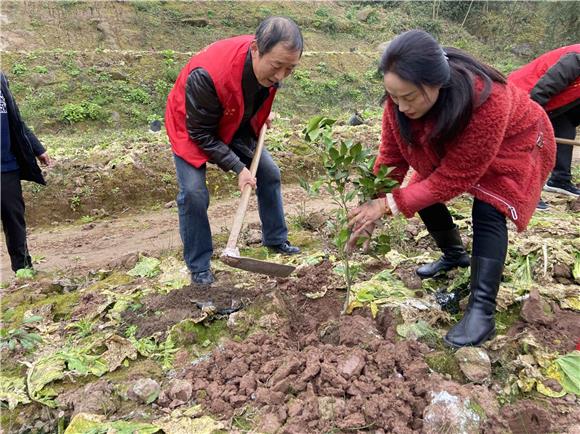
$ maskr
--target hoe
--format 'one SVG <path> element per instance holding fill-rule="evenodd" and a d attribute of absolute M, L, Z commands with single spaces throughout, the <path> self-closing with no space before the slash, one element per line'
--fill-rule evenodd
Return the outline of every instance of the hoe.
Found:
<path fill-rule="evenodd" d="M 252 189 L 250 185 L 246 185 L 242 192 L 240 202 L 233 220 L 232 227 L 226 247 L 221 255 L 221 260 L 228 265 L 237 268 L 256 273 L 264 274 L 277 277 L 286 277 L 295 270 L 294 266 L 269 262 L 240 256 L 239 250 L 237 247 L 237 242 L 242 226 Z M 250 170 L 252 176 L 255 176 L 264 144 L 266 129 L 265 124 L 260 131 L 259 137 L 254 156 L 251 163 Z"/>

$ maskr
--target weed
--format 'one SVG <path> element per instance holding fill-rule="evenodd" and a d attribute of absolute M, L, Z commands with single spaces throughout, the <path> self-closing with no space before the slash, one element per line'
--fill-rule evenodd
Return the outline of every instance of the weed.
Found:
<path fill-rule="evenodd" d="M 81 197 L 75 194 L 70 200 L 70 205 L 69 205 L 72 211 L 75 211 L 80 207 L 81 203 Z"/>
<path fill-rule="evenodd" d="M 89 102 L 84 102 L 79 104 L 73 103 L 66 104 L 63 108 L 61 115 L 62 119 L 70 123 L 71 124 L 81 122 L 87 120 L 103 120 L 109 117 L 106 112 L 100 105 Z"/>
<path fill-rule="evenodd" d="M 126 101 L 133 102 L 141 104 L 148 104 L 151 102 L 151 98 L 149 94 L 144 90 L 140 88 L 129 88 L 122 98 Z"/>
<path fill-rule="evenodd" d="M 22 322 L 24 327 L 9 329 L 0 329 L 0 348 L 7 348 L 11 351 L 16 350 L 19 346 L 26 351 L 31 351 L 35 349 L 37 345 L 43 342 L 42 337 L 36 333 L 32 333 L 26 330 L 26 325 L 42 320 L 42 317 L 38 316 L 33 316 L 26 318 Z"/>
<path fill-rule="evenodd" d="M 78 321 L 77 322 L 71 323 L 69 327 L 77 330 L 77 333 L 78 337 L 83 338 L 89 336 L 92 332 L 93 329 L 95 325 L 95 322 L 87 319 L 82 319 Z"/>
<path fill-rule="evenodd" d="M 48 69 L 44 66 L 37 66 L 34 68 L 34 72 L 41 74 L 46 74 L 48 73 Z"/>
<path fill-rule="evenodd" d="M 329 10 L 323 7 L 321 8 L 320 8 L 315 11 L 315 15 L 319 17 L 325 18 L 330 17 L 330 13 Z"/>
<path fill-rule="evenodd" d="M 18 279 L 25 279 L 23 280 L 33 279 L 36 273 L 34 269 L 30 268 L 26 267 L 28 268 L 22 268 L 18 270 L 17 270 L 15 274 Z"/>
<path fill-rule="evenodd" d="M 87 224 L 93 222 L 96 218 L 96 217 L 88 215 L 85 215 L 80 218 L 80 222 L 83 224 Z"/>
<path fill-rule="evenodd" d="M 166 98 L 168 94 L 172 87 L 172 85 L 165 80 L 161 80 L 157 79 L 154 84 L 153 87 L 156 93 L 160 94 L 161 97 Z"/>
<path fill-rule="evenodd" d="M 167 50 L 163 50 L 161 53 L 164 59 L 164 63 L 168 66 L 171 66 L 175 64 L 175 51 L 169 49 Z"/>
<path fill-rule="evenodd" d="M 27 72 L 27 68 L 24 64 L 18 63 L 14 63 L 11 70 L 12 74 L 17 75 L 22 75 Z"/>

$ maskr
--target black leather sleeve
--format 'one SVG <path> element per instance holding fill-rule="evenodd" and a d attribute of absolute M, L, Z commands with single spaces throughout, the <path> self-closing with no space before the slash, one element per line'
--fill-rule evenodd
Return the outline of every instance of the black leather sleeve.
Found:
<path fill-rule="evenodd" d="M 538 103 L 543 106 L 554 96 L 566 89 L 580 74 L 580 53 L 568 53 L 560 58 L 560 60 L 550 68 L 547 71 L 538 81 L 530 93 L 531 98 Z"/>
<path fill-rule="evenodd" d="M 223 109 L 219 100 L 212 80 L 207 71 L 201 68 L 197 68 L 190 73 L 186 85 L 186 125 L 189 135 L 209 157 L 211 162 L 216 164 L 224 171 L 233 170 L 236 174 L 240 173 L 245 166 L 231 148 L 217 137 L 218 124 L 223 113 Z"/>
<path fill-rule="evenodd" d="M 24 132 L 24 133 L 28 139 L 32 147 L 35 156 L 39 156 L 45 153 L 47 151 L 46 150 L 42 144 L 35 135 L 28 127 L 24 122 L 22 125 Z"/>

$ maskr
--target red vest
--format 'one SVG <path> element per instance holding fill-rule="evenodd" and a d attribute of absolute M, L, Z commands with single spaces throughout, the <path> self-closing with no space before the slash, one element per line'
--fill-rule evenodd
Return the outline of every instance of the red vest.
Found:
<path fill-rule="evenodd" d="M 189 163 L 198 168 L 209 160 L 208 156 L 204 153 L 197 143 L 190 138 L 186 126 L 186 112 L 185 95 L 187 79 L 192 70 L 200 67 L 207 71 L 212 79 L 223 110 L 223 114 L 218 125 L 217 136 L 220 140 L 229 145 L 240 125 L 244 114 L 244 105 L 242 85 L 242 76 L 247 53 L 251 43 L 254 39 L 254 35 L 243 35 L 215 42 L 191 58 L 187 65 L 182 69 L 173 88 L 168 95 L 165 118 L 166 130 L 174 153 Z M 276 87 L 271 87 L 269 96 L 254 116 L 250 121 L 252 127 L 257 135 L 270 114 L 271 108 L 276 91 Z"/>
<path fill-rule="evenodd" d="M 562 56 L 572 52 L 580 53 L 580 44 L 577 44 L 563 47 L 547 52 L 509 75 L 509 81 L 530 93 L 536 84 L 547 71 L 559 61 Z M 550 99 L 544 108 L 548 112 L 564 106 L 580 98 L 580 77 L 579 77 L 561 92 Z"/>

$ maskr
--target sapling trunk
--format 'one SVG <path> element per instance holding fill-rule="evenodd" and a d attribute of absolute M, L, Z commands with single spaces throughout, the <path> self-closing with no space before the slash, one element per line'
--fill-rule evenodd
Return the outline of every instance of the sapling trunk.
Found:
<path fill-rule="evenodd" d="M 326 176 L 315 183 L 318 189 L 323 185 L 339 207 L 336 216 L 337 224 L 335 232 L 335 243 L 340 257 L 343 263 L 347 293 L 342 313 L 346 313 L 350 304 L 350 298 L 353 281 L 350 260 L 351 256 L 346 246 L 351 234 L 348 228 L 348 217 L 349 203 L 358 195 L 360 201 L 364 202 L 382 193 L 389 192 L 397 183 L 388 178 L 390 168 L 381 168 L 375 175 L 374 170 L 374 158 L 369 149 L 363 147 L 361 143 L 355 143 L 350 140 L 335 140 L 332 136 L 332 126 L 335 121 L 322 116 L 318 116 L 311 119 L 304 131 L 306 141 L 316 145 L 314 149 L 320 156 Z"/>

